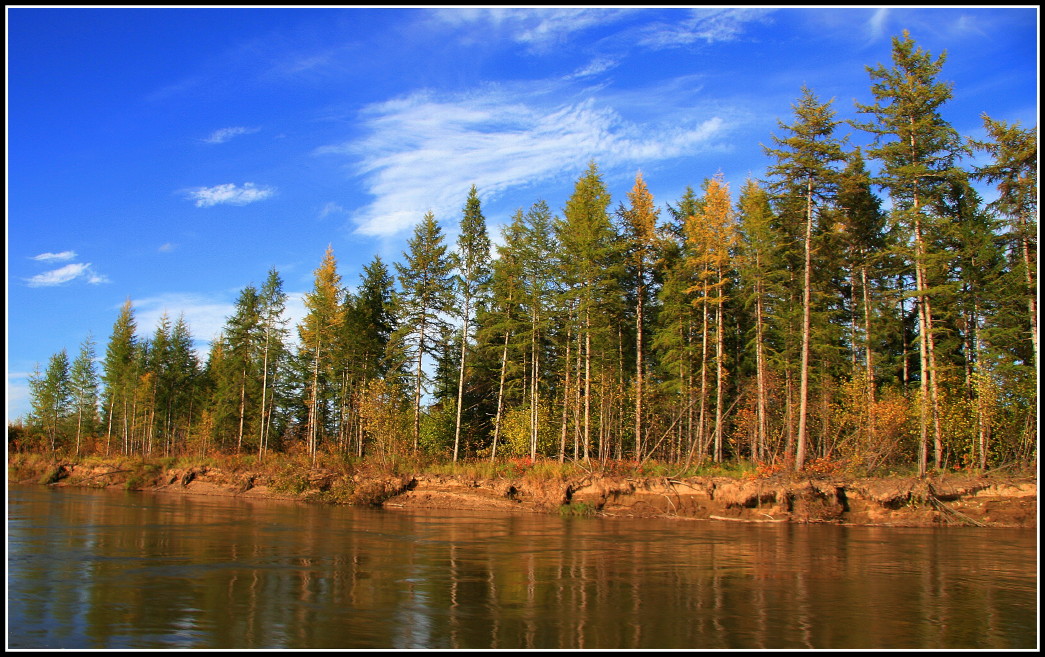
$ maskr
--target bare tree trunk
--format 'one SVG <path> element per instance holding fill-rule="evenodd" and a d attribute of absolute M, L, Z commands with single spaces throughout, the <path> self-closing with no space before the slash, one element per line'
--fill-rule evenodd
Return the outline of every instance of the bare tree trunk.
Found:
<path fill-rule="evenodd" d="M 807 431 L 809 380 L 810 334 L 811 322 L 811 245 L 813 217 L 812 212 L 812 182 L 810 179 L 807 183 L 807 216 L 804 245 L 803 301 L 802 342 L 799 400 L 799 419 L 796 449 L 795 470 L 799 471 L 804 467 L 807 447 Z"/>
<path fill-rule="evenodd" d="M 758 461 L 766 446 L 768 420 L 767 415 L 767 394 L 765 377 L 764 333 L 762 286 L 762 282 L 760 279 L 756 284 L 756 382 L 757 392 L 756 411 L 757 439 L 756 448 L 753 452 L 752 459 Z"/>
<path fill-rule="evenodd" d="M 584 369 L 585 373 L 584 378 L 583 423 L 583 457 L 586 462 L 591 458 L 589 454 L 590 446 L 590 403 L 591 381 L 591 336 L 590 309 L 585 308 L 585 330 Z"/>
<path fill-rule="evenodd" d="M 723 365 L 724 345 L 724 327 L 721 294 L 716 312 L 717 335 L 716 342 L 716 410 L 714 439 L 715 461 L 719 463 L 722 459 L 723 411 L 723 395 L 724 369 Z"/>
<path fill-rule="evenodd" d="M 643 331 L 644 317 L 644 300 L 645 292 L 642 278 L 644 274 L 640 268 L 637 295 L 636 320 L 636 372 L 635 395 L 635 460 L 641 462 L 643 455 L 643 407 L 644 385 L 644 335 Z"/>
<path fill-rule="evenodd" d="M 873 354 L 871 330 L 871 319 L 870 296 L 866 264 L 861 269 L 861 280 L 863 301 L 864 323 L 865 364 L 866 370 L 865 375 L 867 410 L 867 424 L 866 429 L 869 441 L 873 442 L 875 438 L 874 419 L 872 415 L 876 399 L 875 390 L 875 380 Z"/>
<path fill-rule="evenodd" d="M 500 377 L 498 393 L 497 408 L 495 419 L 494 433 L 491 454 L 491 461 L 495 459 L 501 424 L 506 373 L 507 354 L 510 335 L 510 331 L 506 331 L 502 353 Z"/>
<path fill-rule="evenodd" d="M 453 462 L 457 463 L 459 451 L 464 384 L 466 362 L 467 337 L 469 321 L 470 301 L 470 297 L 465 295 L 464 311 L 460 352 L 459 376 L 458 387 L 453 458 Z"/>

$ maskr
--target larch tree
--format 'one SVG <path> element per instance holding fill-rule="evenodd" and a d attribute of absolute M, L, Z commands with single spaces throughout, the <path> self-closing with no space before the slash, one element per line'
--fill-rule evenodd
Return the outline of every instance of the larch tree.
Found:
<path fill-rule="evenodd" d="M 271 268 L 259 293 L 259 314 L 263 331 L 261 397 L 258 422 L 258 459 L 263 460 L 269 444 L 277 378 L 287 354 L 285 341 L 288 333 L 286 326 L 288 320 L 284 317 L 287 295 L 284 291 L 282 279 L 276 269 Z"/>
<path fill-rule="evenodd" d="M 29 378 L 30 399 L 31 407 L 30 416 L 32 423 L 44 433 L 48 440 L 50 451 L 55 453 L 59 444 L 64 437 L 64 425 L 72 410 L 73 397 L 70 382 L 68 353 L 64 349 L 50 357 L 45 371 L 41 376 L 37 371 Z"/>
<path fill-rule="evenodd" d="M 773 224 L 775 220 L 767 192 L 754 179 L 748 179 L 740 194 L 737 204 L 739 249 L 738 267 L 740 281 L 746 304 L 752 307 L 754 315 L 752 344 L 756 378 L 755 409 L 755 424 L 750 451 L 752 461 L 762 460 L 768 454 L 770 417 L 769 402 L 769 385 L 767 317 L 771 310 L 772 294 L 777 266 L 775 254 L 780 239 Z"/>
<path fill-rule="evenodd" d="M 326 426 L 329 419 L 329 401 L 335 364 L 334 357 L 336 353 L 338 332 L 342 319 L 340 310 L 342 296 L 341 277 L 337 270 L 337 263 L 332 246 L 328 246 L 322 263 L 315 271 L 313 289 L 305 295 L 304 302 L 307 314 L 298 328 L 302 354 L 307 354 L 310 364 L 307 405 L 309 410 L 306 429 L 308 452 L 313 462 L 317 460 L 319 443 L 326 432 Z"/>
<path fill-rule="evenodd" d="M 697 213 L 688 217 L 685 225 L 687 269 L 693 274 L 693 283 L 687 290 L 695 304 L 700 307 L 700 354 L 699 359 L 700 381 L 696 441 L 690 447 L 687 464 L 695 453 L 702 457 L 706 455 L 709 443 L 713 445 L 711 453 L 713 460 L 720 461 L 722 457 L 724 360 L 724 322 L 723 308 L 726 298 L 725 289 L 729 281 L 728 264 L 735 239 L 733 210 L 728 186 L 724 181 L 721 173 L 706 182 L 704 195 Z M 715 419 L 709 440 L 707 432 L 709 391 L 708 370 L 712 338 L 715 352 Z"/>
<path fill-rule="evenodd" d="M 556 247 L 553 232 L 553 217 L 545 201 L 541 200 L 534 203 L 525 215 L 522 240 L 518 247 L 518 256 L 521 266 L 521 301 L 529 316 L 528 343 L 526 349 L 529 354 L 529 375 L 527 383 L 529 407 L 530 458 L 536 458 L 538 443 L 538 429 L 541 399 L 540 386 L 543 369 L 543 344 L 550 325 L 554 290 L 554 277 L 553 266 Z"/>
<path fill-rule="evenodd" d="M 794 106 L 795 120 L 789 125 L 781 122 L 779 127 L 786 132 L 784 137 L 772 137 L 776 148 L 765 148 L 767 154 L 774 158 L 776 162 L 768 168 L 772 194 L 783 199 L 785 207 L 794 207 L 793 200 L 800 197 L 804 204 L 802 239 L 803 248 L 801 352 L 798 427 L 796 441 L 794 466 L 797 472 L 804 467 L 808 442 L 809 386 L 812 297 L 813 238 L 814 224 L 819 206 L 833 196 L 837 175 L 836 164 L 845 160 L 840 143 L 834 134 L 838 124 L 830 101 L 822 104 L 809 88 L 803 87 L 801 98 Z"/>
<path fill-rule="evenodd" d="M 991 205 L 1010 220 L 1009 234 L 1015 242 L 1015 249 L 1019 254 L 1026 293 L 1026 300 L 1035 365 L 1039 363 L 1036 271 L 1037 237 L 1037 133 L 1035 128 L 1023 129 L 1018 122 L 1011 125 L 1003 121 L 992 120 L 985 112 L 982 116 L 987 140 L 970 140 L 971 147 L 986 152 L 991 158 L 991 162 L 974 170 L 974 177 L 995 184 L 1000 195 Z"/>
<path fill-rule="evenodd" d="M 640 172 L 636 177 L 634 186 L 628 194 L 630 206 L 620 212 L 624 227 L 629 266 L 633 273 L 635 289 L 635 376 L 634 385 L 635 395 L 634 422 L 635 459 L 640 462 L 643 457 L 644 417 L 644 402 L 647 365 L 645 361 L 646 343 L 647 301 L 654 283 L 654 270 L 659 251 L 658 219 L 659 211 L 654 204 L 654 200 Z"/>
<path fill-rule="evenodd" d="M 98 416 L 99 388 L 99 379 L 95 364 L 95 343 L 89 334 L 81 343 L 79 352 L 70 369 L 70 385 L 76 417 L 75 453 L 78 458 L 81 452 L 81 439 L 84 432 L 93 435 L 97 428 Z"/>
<path fill-rule="evenodd" d="M 523 325 L 522 291 L 523 271 L 521 256 L 526 231 L 523 212 L 520 208 L 513 215 L 512 221 L 502 228 L 502 243 L 496 246 L 498 257 L 492 261 L 491 276 L 491 297 L 488 312 L 484 314 L 481 332 L 485 337 L 484 342 L 497 351 L 498 371 L 498 384 L 491 449 L 491 460 L 495 460 L 502 430 L 502 420 L 505 410 L 506 387 L 509 370 L 515 360 L 508 357 L 515 337 L 521 332 Z"/>
<path fill-rule="evenodd" d="M 404 264 L 395 263 L 400 286 L 396 296 L 397 321 L 399 326 L 388 346 L 399 354 L 396 360 L 412 362 L 414 367 L 413 452 L 417 451 L 420 432 L 421 404 L 426 378 L 424 370 L 425 358 L 434 356 L 443 327 L 447 324 L 447 316 L 452 310 L 453 299 L 452 260 L 448 254 L 442 231 L 432 212 L 427 212 L 415 229 L 413 237 L 409 241 Z"/>
<path fill-rule="evenodd" d="M 877 289 L 876 282 L 881 254 L 886 247 L 886 216 L 881 207 L 881 201 L 872 190 L 871 176 L 866 168 L 861 150 L 857 148 L 849 154 L 847 164 L 839 176 L 836 201 L 838 222 L 837 231 L 841 244 L 843 264 L 849 277 L 852 300 L 851 308 L 853 363 L 859 361 L 858 352 L 862 352 L 862 364 L 864 379 L 865 430 L 869 440 L 873 440 L 874 426 L 873 410 L 876 401 L 875 346 L 875 332 L 874 321 Z"/>
<path fill-rule="evenodd" d="M 853 124 L 875 137 L 867 156 L 880 162 L 881 171 L 877 182 L 889 191 L 893 205 L 892 218 L 910 234 L 910 258 L 914 272 L 919 322 L 920 391 L 920 474 L 925 475 L 928 453 L 928 431 L 931 423 L 934 437 L 935 467 L 942 467 L 943 436 L 940 422 L 939 383 L 934 329 L 933 284 L 929 275 L 934 255 L 931 246 L 941 220 L 931 212 L 932 205 L 956 174 L 955 163 L 963 147 L 958 134 L 942 116 L 941 108 L 952 96 L 952 84 L 937 80 L 947 56 L 945 52 L 936 58 L 916 45 L 907 30 L 892 40 L 892 68 L 881 65 L 868 68 L 875 102 L 870 105 L 857 104 L 857 111 L 870 116 L 869 122 Z"/>
<path fill-rule="evenodd" d="M 137 340 L 135 335 L 136 323 L 131 302 L 128 298 L 122 306 L 108 342 L 104 359 L 102 379 L 104 386 L 103 396 L 107 429 L 106 455 L 109 454 L 114 426 L 122 435 L 125 454 L 130 420 L 129 416 L 136 382 L 136 360 Z"/>
<path fill-rule="evenodd" d="M 483 304 L 487 295 L 490 276 L 490 242 L 476 187 L 472 185 L 464 207 L 454 262 L 457 272 L 455 279 L 458 297 L 461 301 L 460 315 L 461 321 L 459 363 L 453 454 L 453 462 L 458 460 L 461 432 L 467 355 L 472 319 L 476 304 Z"/>
<path fill-rule="evenodd" d="M 612 320 L 606 311 L 606 304 L 619 298 L 618 283 L 621 275 L 614 230 L 609 218 L 608 209 L 611 199 L 597 166 L 593 160 L 576 183 L 573 192 L 567 201 L 563 219 L 555 223 L 556 238 L 561 248 L 567 300 L 574 308 L 579 351 L 577 355 L 582 365 L 578 374 L 583 407 L 581 423 L 583 458 L 587 461 L 590 457 L 592 438 L 592 386 L 594 379 L 595 353 L 605 354 L 600 344 Z"/>

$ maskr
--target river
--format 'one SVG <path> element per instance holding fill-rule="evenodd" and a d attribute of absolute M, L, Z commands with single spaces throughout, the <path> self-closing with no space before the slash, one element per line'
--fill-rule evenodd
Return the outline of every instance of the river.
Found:
<path fill-rule="evenodd" d="M 694 520 L 611 519 L 450 511 L 404 511 L 186 495 L 14 485 L 8 488 L 8 648 L 15 649 L 521 649 L 844 649 L 965 648 L 1032 649 L 1037 647 L 1037 531 L 1029 529 L 843 527 L 831 525 L 755 525 Z"/>

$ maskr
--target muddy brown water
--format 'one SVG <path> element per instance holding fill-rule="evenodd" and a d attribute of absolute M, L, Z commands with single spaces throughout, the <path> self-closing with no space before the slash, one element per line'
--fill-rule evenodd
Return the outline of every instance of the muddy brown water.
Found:
<path fill-rule="evenodd" d="M 475 648 L 480 649 L 771 649 L 1037 648 L 1037 531 L 1030 529 L 852 527 L 821 525 L 752 525 L 689 520 L 588 518 L 446 510 L 406 511 L 151 493 L 11 485 L 8 490 L 8 648 L 169 649 Z"/>

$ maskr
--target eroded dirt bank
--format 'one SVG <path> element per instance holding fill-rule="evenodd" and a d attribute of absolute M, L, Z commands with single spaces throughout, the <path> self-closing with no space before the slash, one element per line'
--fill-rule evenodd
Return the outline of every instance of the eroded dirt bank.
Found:
<path fill-rule="evenodd" d="M 536 480 L 527 478 L 482 480 L 448 475 L 342 475 L 322 469 L 299 473 L 294 480 L 249 472 L 234 472 L 206 466 L 164 469 L 158 466 L 141 468 L 100 465 L 86 466 L 67 463 L 50 466 L 48 472 L 28 472 L 9 467 L 8 481 L 56 486 L 113 487 L 176 493 L 382 506 L 387 508 L 499 510 L 509 512 L 571 513 L 615 517 L 665 517 L 730 522 L 810 522 L 896 526 L 954 526 L 1037 527 L 1037 481 L 1030 477 L 939 475 L 924 479 L 908 477 L 845 480 L 798 478 L 739 479 L 715 477 L 629 479 L 617 477 L 592 476 Z"/>

